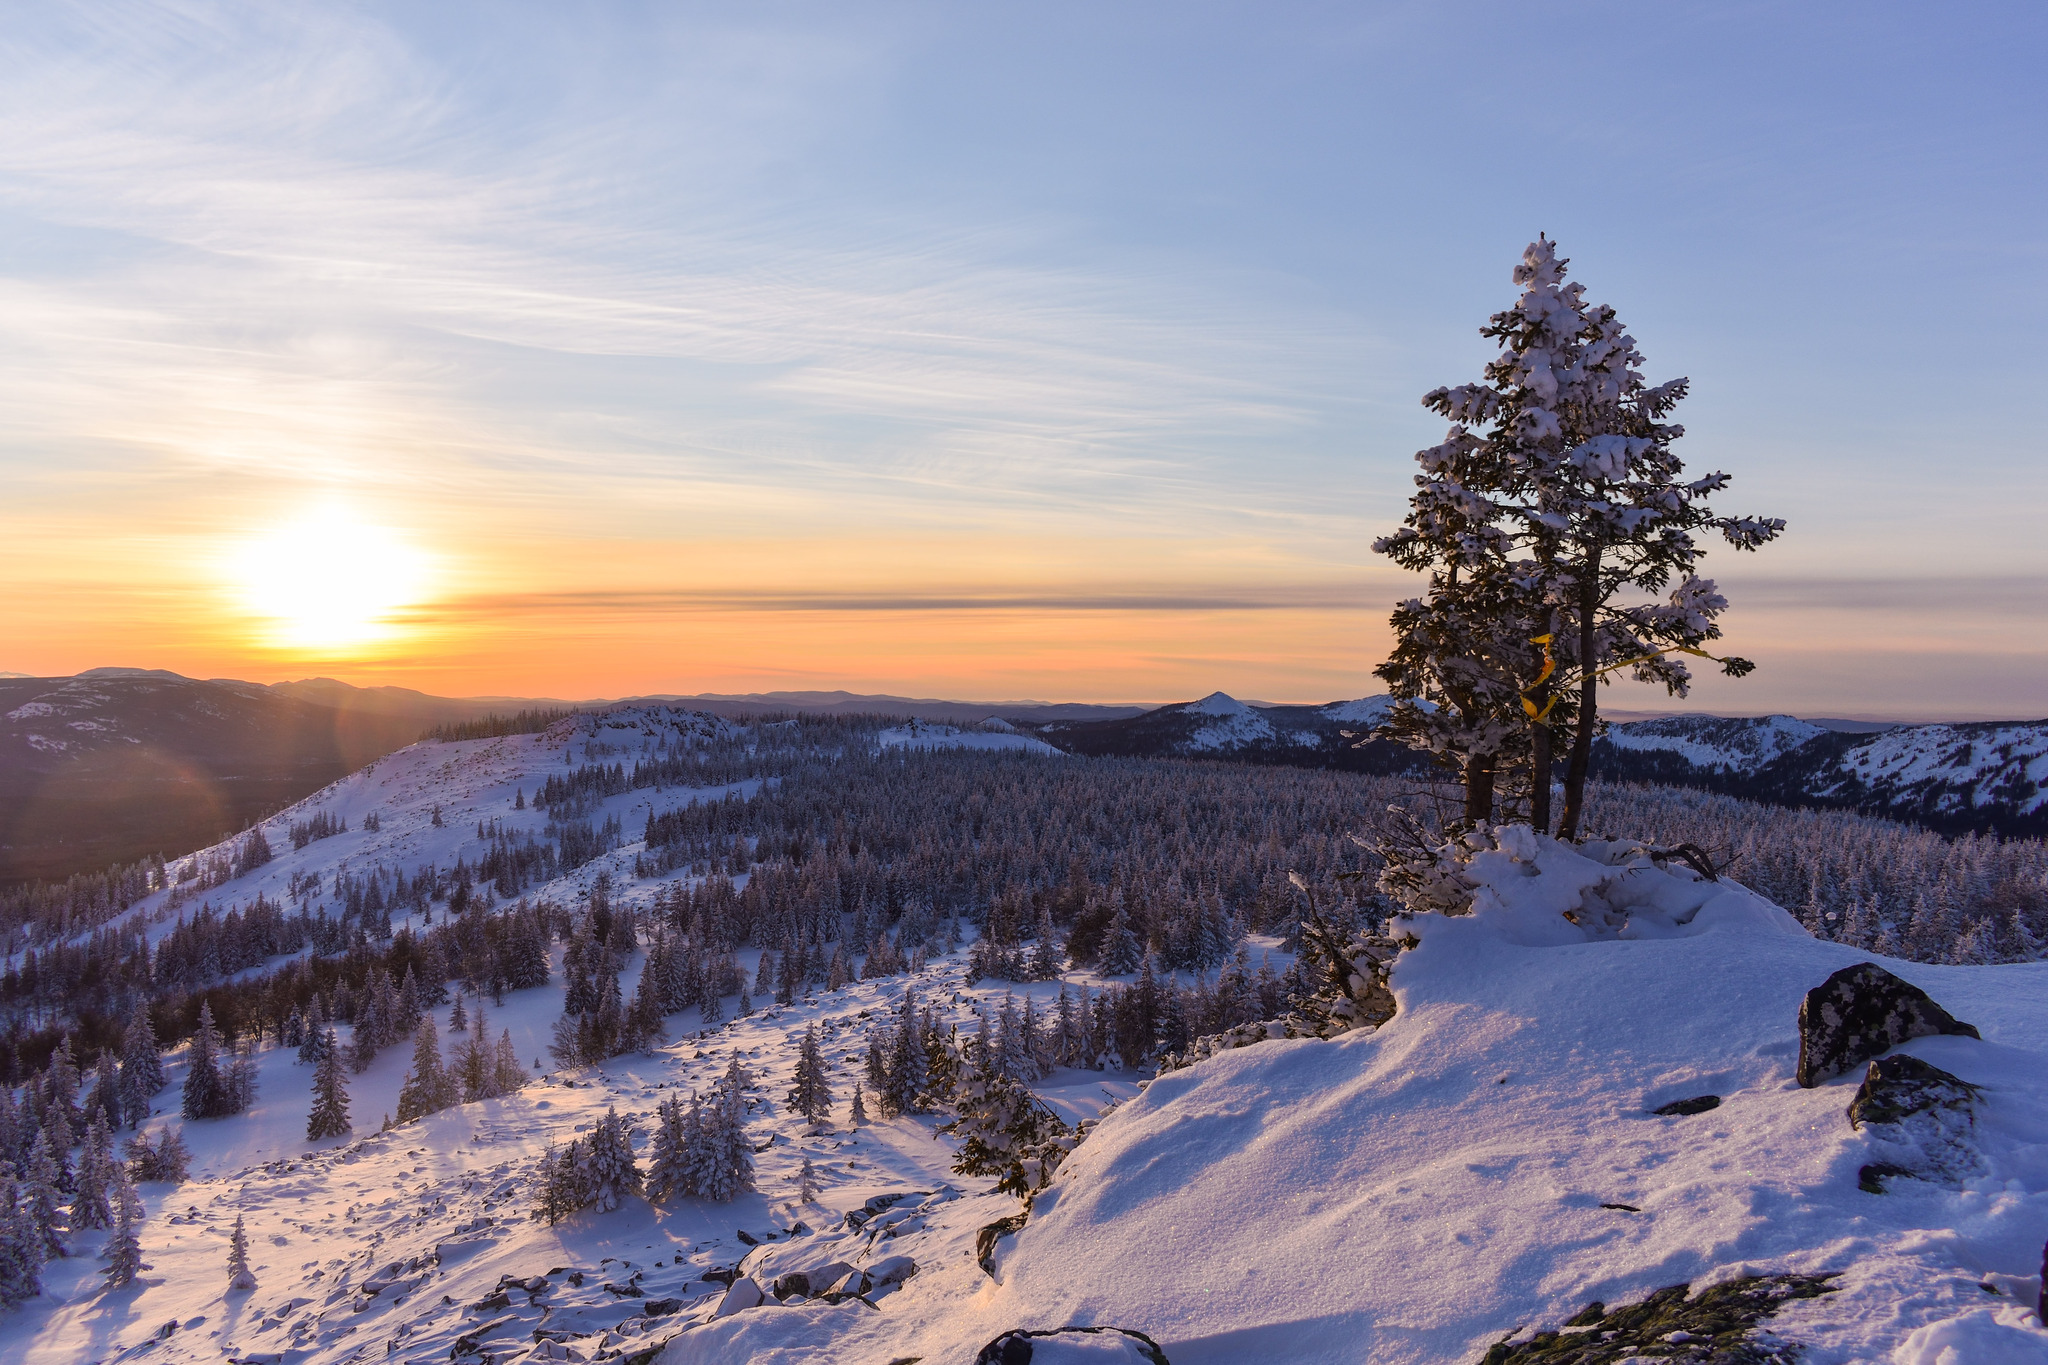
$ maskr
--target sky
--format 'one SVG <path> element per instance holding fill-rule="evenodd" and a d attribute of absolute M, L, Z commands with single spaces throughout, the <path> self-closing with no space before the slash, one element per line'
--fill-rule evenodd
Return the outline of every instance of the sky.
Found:
<path fill-rule="evenodd" d="M 43 676 L 112 664 L 265 680 L 322 675 L 444 693 L 562 696 L 827 688 L 983 699 L 1320 701 L 1379 693 L 1390 606 L 1420 584 L 1370 551 L 1404 514 L 1416 450 L 1443 436 L 1419 396 L 1478 376 L 1522 246 L 1549 232 L 1592 297 L 1619 309 L 1658 379 L 1690 376 L 1682 455 L 1734 478 L 1717 508 L 1786 518 L 1785 538 L 1754 556 L 1710 552 L 1705 567 L 1731 598 L 1725 645 L 1760 664 L 1749 679 L 1704 679 L 1684 702 L 1630 682 L 1609 706 L 1927 720 L 2048 715 L 2048 552 L 2040 327 L 2048 286 L 2048 12 L 2037 6 L 1486 4 L 308 4 L 46 5 L 11 14 L 0 46 L 0 669 Z"/>

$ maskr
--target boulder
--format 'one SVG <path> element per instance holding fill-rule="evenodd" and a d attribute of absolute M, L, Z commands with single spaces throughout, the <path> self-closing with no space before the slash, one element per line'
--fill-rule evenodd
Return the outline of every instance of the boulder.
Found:
<path fill-rule="evenodd" d="M 1691 1116 L 1710 1111 L 1718 1107 L 1722 1101 L 1719 1096 L 1710 1094 L 1672 1101 L 1653 1110 L 1654 1114 L 1660 1116 Z"/>
<path fill-rule="evenodd" d="M 723 1317 L 758 1306 L 765 1300 L 766 1296 L 760 1285 L 750 1277 L 743 1276 L 733 1282 L 721 1299 L 714 1313 L 714 1317 Z"/>
<path fill-rule="evenodd" d="M 1069 1327 L 1045 1330 L 1012 1329 L 989 1343 L 977 1354 L 974 1365 L 1168 1365 L 1168 1359 L 1155 1341 L 1140 1331 L 1107 1326 Z"/>
<path fill-rule="evenodd" d="M 1907 1176 L 1953 1187 L 1985 1168 L 1974 1140 L 1974 1104 L 1979 1089 L 1955 1076 L 1914 1056 L 1898 1055 L 1874 1059 L 1846 1112 L 1852 1127 L 1867 1132 L 1874 1153 L 1884 1158 L 1859 1170 L 1859 1186 L 1869 1192 L 1882 1193 L 1884 1179 Z"/>
<path fill-rule="evenodd" d="M 1027 1219 L 1027 1213 L 1019 1212 L 983 1226 L 977 1231 L 975 1248 L 977 1262 L 981 1269 L 992 1278 L 995 1278 L 994 1257 L 996 1245 L 1001 1238 L 1012 1235 L 1024 1227 Z"/>
<path fill-rule="evenodd" d="M 1981 1037 L 1976 1028 L 1953 1017 L 1918 988 L 1871 963 L 1861 963 L 1838 971 L 1805 995 L 1799 1013 L 1800 1051 L 1797 1078 L 1800 1087 L 1813 1088 L 1917 1037 L 1939 1034 Z"/>

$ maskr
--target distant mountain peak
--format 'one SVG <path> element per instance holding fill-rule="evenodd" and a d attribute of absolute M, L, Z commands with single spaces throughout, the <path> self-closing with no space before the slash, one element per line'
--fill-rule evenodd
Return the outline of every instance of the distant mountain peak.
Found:
<path fill-rule="evenodd" d="M 1251 714 L 1251 708 L 1234 698 L 1219 690 L 1197 701 L 1185 704 L 1181 709 L 1188 714 L 1229 717 Z"/>

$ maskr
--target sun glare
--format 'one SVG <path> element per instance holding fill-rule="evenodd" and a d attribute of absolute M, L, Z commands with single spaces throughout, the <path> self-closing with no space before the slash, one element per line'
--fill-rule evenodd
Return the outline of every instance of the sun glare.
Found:
<path fill-rule="evenodd" d="M 280 648 L 318 650 L 347 649 L 389 636 L 396 629 L 392 618 L 402 608 L 423 600 L 428 586 L 429 560 L 388 528 L 369 523 L 345 508 L 328 506 L 244 541 L 232 557 L 231 576 L 245 608 L 268 623 L 270 644 Z"/>

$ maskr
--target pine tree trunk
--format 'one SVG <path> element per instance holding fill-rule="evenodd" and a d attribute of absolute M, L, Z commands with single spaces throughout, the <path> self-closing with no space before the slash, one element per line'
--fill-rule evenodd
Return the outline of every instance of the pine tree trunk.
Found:
<path fill-rule="evenodd" d="M 1465 792 L 1465 818 L 1467 822 L 1481 825 L 1491 822 L 1496 773 L 1494 755 L 1468 755 L 1464 769 Z"/>
<path fill-rule="evenodd" d="M 1579 585 L 1579 645 L 1580 695 L 1577 720 L 1565 781 L 1565 801 L 1557 837 L 1574 841 L 1579 835 L 1583 814 L 1591 744 L 1597 717 L 1598 661 L 1596 657 L 1597 631 L 1596 615 L 1599 599 L 1599 580 L 1602 545 L 1596 540 L 1589 549 Z"/>
<path fill-rule="evenodd" d="M 1532 770 L 1531 775 L 1531 826 L 1537 834 L 1548 834 L 1551 822 L 1551 807 L 1554 733 L 1547 718 L 1553 691 L 1553 684 L 1547 679 L 1530 692 L 1530 700 L 1537 709 L 1538 719 L 1532 720 L 1531 731 Z M 1552 611 L 1544 629 L 1552 636 L 1551 651 L 1555 650 L 1555 635 L 1558 628 L 1556 614 Z"/>

